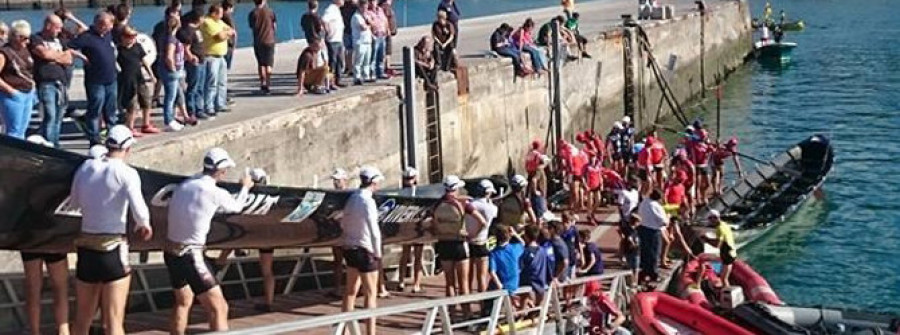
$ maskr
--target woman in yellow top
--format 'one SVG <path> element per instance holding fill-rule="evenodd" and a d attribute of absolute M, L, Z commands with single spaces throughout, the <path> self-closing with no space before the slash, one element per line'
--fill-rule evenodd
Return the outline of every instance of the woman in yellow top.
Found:
<path fill-rule="evenodd" d="M 716 230 L 716 240 L 715 242 L 719 250 L 721 260 L 723 265 L 721 275 L 721 279 L 725 287 L 730 286 L 729 278 L 733 264 L 737 257 L 737 251 L 733 231 L 727 222 L 721 220 L 719 212 L 715 210 L 711 210 L 708 215 L 708 219 L 711 225 L 715 226 Z"/>

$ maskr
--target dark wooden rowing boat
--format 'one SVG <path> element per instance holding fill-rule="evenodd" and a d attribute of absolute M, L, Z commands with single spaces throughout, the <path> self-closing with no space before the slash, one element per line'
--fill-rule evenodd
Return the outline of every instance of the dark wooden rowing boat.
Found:
<path fill-rule="evenodd" d="M 0 135 L 0 214 L 0 249 L 48 252 L 71 251 L 73 240 L 80 232 L 81 212 L 69 204 L 69 192 L 74 171 L 89 157 L 45 147 Z M 253 188 L 241 214 L 215 215 L 208 238 L 208 245 L 212 248 L 308 247 L 339 245 L 342 231 L 339 222 L 344 204 L 351 192 L 341 191 L 271 186 L 259 186 Z M 439 200 L 439 196 L 415 196 L 397 191 L 376 193 L 376 201 L 379 205 L 380 222 L 385 244 L 431 241 L 430 228 L 430 212 Z M 138 168 L 142 181 L 142 192 L 151 212 L 151 223 L 154 229 L 154 238 L 147 242 L 132 241 L 132 250 L 161 250 L 166 236 L 167 222 L 167 205 L 173 188 L 188 177 Z M 509 189 L 504 178 L 492 178 L 498 190 Z M 233 194 L 241 188 L 237 183 L 220 183 Z M 476 179 L 467 181 L 469 188 L 478 184 Z M 429 190 L 436 187 L 422 187 Z"/>
<path fill-rule="evenodd" d="M 725 221 L 731 223 L 736 235 L 738 247 L 745 245 L 760 237 L 792 214 L 822 185 L 832 168 L 834 155 L 830 140 L 821 135 L 814 135 L 773 158 L 766 164 L 759 164 L 755 170 L 747 173 L 744 178 L 710 202 L 710 205 L 700 210 L 695 217 L 695 221 L 704 222 L 711 208 L 719 211 Z"/>

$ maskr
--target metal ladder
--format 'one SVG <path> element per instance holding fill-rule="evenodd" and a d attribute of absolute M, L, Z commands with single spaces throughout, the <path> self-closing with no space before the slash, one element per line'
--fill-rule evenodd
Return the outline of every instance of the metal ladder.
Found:
<path fill-rule="evenodd" d="M 428 182 L 432 184 L 440 183 L 443 177 L 443 166 L 440 115 L 440 98 L 438 90 L 426 90 L 425 112 L 426 116 L 426 134 L 427 154 Z"/>

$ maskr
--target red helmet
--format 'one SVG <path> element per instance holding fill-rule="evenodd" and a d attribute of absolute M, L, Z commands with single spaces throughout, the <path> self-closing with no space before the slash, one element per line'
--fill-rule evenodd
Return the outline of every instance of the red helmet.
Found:
<path fill-rule="evenodd" d="M 536 139 L 532 141 L 531 146 L 533 150 L 539 150 L 542 146 L 542 145 L 541 141 Z"/>
<path fill-rule="evenodd" d="M 575 137 L 575 140 L 580 143 L 584 143 L 587 141 L 584 133 L 577 133 Z"/>
<path fill-rule="evenodd" d="M 725 145 L 728 147 L 735 147 L 738 145 L 738 141 L 737 137 L 731 137 L 726 143 Z"/>

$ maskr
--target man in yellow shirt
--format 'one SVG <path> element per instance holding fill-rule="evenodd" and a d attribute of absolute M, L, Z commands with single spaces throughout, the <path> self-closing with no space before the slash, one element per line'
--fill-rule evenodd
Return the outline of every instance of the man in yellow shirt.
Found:
<path fill-rule="evenodd" d="M 733 231 L 727 222 L 721 220 L 719 212 L 715 210 L 711 210 L 708 215 L 709 224 L 716 228 L 716 240 L 711 242 L 715 242 L 719 250 L 720 256 L 722 263 L 721 279 L 725 287 L 730 286 L 729 278 L 733 264 L 737 258 L 737 251 Z"/>
<path fill-rule="evenodd" d="M 206 81 L 205 102 L 206 114 L 212 116 L 220 112 L 227 112 L 227 65 L 225 57 L 228 52 L 228 40 L 235 35 L 235 31 L 222 20 L 224 10 L 220 4 L 215 4 L 209 7 L 208 16 L 204 18 L 199 28 L 203 39 L 203 46 L 206 53 L 207 75 Z"/>

